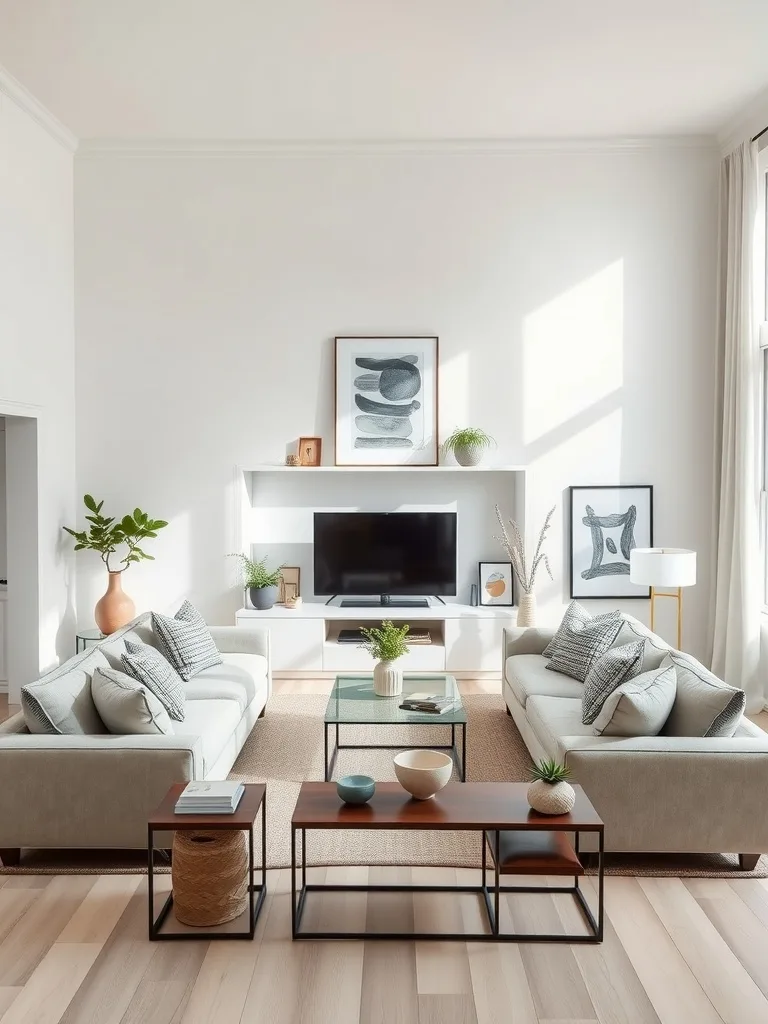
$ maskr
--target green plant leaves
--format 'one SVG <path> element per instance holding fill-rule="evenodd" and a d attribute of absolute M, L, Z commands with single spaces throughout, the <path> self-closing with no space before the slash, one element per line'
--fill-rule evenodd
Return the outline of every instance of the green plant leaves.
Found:
<path fill-rule="evenodd" d="M 92 495 L 86 494 L 83 499 L 84 505 L 90 514 L 85 516 L 86 522 L 90 524 L 87 531 L 79 531 L 66 527 L 62 528 L 76 540 L 75 550 L 91 549 L 99 552 L 108 569 L 110 569 L 109 557 L 114 554 L 120 545 L 127 545 L 127 553 L 121 560 L 124 567 L 143 560 L 154 560 L 153 556 L 147 554 L 138 547 L 138 542 L 144 539 L 156 537 L 159 530 L 167 526 L 169 522 L 162 520 L 151 520 L 148 515 L 137 506 L 131 514 L 127 514 L 118 521 L 113 517 L 102 516 L 101 511 L 104 501 L 97 502 Z"/>

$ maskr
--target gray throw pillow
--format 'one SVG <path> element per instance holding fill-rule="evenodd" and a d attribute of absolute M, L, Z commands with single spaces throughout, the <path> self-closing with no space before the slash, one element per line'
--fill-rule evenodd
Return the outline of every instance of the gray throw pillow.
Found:
<path fill-rule="evenodd" d="M 642 673 L 622 683 L 607 698 L 593 724 L 596 734 L 633 737 L 655 736 L 660 733 L 666 722 L 675 699 L 676 687 L 676 670 L 671 665 Z"/>
<path fill-rule="evenodd" d="M 183 721 L 185 716 L 185 694 L 181 677 L 160 651 L 145 644 L 128 641 L 125 645 L 126 653 L 122 655 L 122 663 L 127 674 L 140 682 L 154 694 L 166 710 L 171 718 L 177 721 Z"/>
<path fill-rule="evenodd" d="M 562 641 L 572 630 L 580 628 L 590 623 L 608 620 L 613 621 L 617 615 L 621 615 L 619 611 L 614 611 L 593 617 L 577 600 L 572 600 L 565 612 L 562 620 L 554 636 L 547 645 L 542 653 L 545 658 L 550 658 Z"/>
<path fill-rule="evenodd" d="M 106 657 L 97 648 L 49 673 L 39 681 L 25 685 L 21 690 L 21 702 L 25 723 L 31 734 L 76 735 L 105 734 L 107 730 L 98 713 L 91 692 L 91 679 L 96 668 L 109 666 Z"/>
<path fill-rule="evenodd" d="M 166 709 L 155 695 L 139 681 L 125 673 L 109 668 L 96 668 L 92 680 L 92 695 L 100 717 L 111 733 L 121 735 L 169 735 L 174 731 Z"/>
<path fill-rule="evenodd" d="M 646 671 L 660 667 L 662 662 L 671 649 L 669 645 L 636 618 L 626 613 L 622 613 L 622 625 L 613 647 L 620 646 L 642 638 L 645 642 L 645 651 L 642 670 Z"/>
<path fill-rule="evenodd" d="M 674 704 L 663 730 L 663 735 L 698 737 L 732 737 L 737 729 L 746 705 L 746 697 L 744 691 L 728 685 L 708 670 L 692 656 L 673 650 L 668 653 L 662 665 L 673 665 L 676 671 L 677 689 Z"/>
<path fill-rule="evenodd" d="M 224 663 L 212 638 L 204 619 L 189 601 L 185 600 L 180 609 L 173 618 L 156 613 L 152 613 L 153 628 L 164 653 L 183 680 L 187 681 L 203 670 Z"/>
<path fill-rule="evenodd" d="M 621 626 L 621 616 L 618 611 L 608 616 L 603 616 L 593 619 L 586 623 L 575 622 L 570 628 L 561 633 L 560 629 L 548 647 L 552 648 L 555 641 L 558 642 L 550 654 L 546 669 L 557 671 L 584 682 L 592 663 L 604 653 L 612 644 Z"/>
<path fill-rule="evenodd" d="M 606 700 L 612 692 L 624 682 L 640 674 L 642 670 L 645 644 L 645 640 L 638 640 L 619 647 L 611 648 L 593 662 L 586 676 L 582 704 L 582 723 L 592 724 L 598 716 Z"/>

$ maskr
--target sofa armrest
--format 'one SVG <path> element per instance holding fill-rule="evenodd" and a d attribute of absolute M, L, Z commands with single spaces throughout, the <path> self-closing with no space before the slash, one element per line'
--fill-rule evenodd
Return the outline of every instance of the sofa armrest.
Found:
<path fill-rule="evenodd" d="M 502 677 L 504 677 L 505 662 L 508 657 L 525 654 L 542 654 L 544 650 L 555 634 L 556 630 L 551 628 L 505 627 L 502 632 Z"/>
<path fill-rule="evenodd" d="M 597 744 L 585 737 L 582 744 L 568 738 L 566 760 L 575 780 L 581 784 L 606 824 L 606 849 L 616 851 L 693 853 L 700 852 L 757 853 L 768 852 L 768 816 L 755 811 L 763 805 L 768 786 L 768 736 L 765 741 L 750 737 L 716 739 L 659 736 L 655 737 L 623 739 Z"/>
<path fill-rule="evenodd" d="M 147 818 L 173 783 L 205 778 L 200 736 L 108 735 L 58 736 L 19 733 L 0 736 L 0 848 L 30 847 L 77 848 L 94 847 L 141 848 L 146 846 Z"/>
<path fill-rule="evenodd" d="M 268 629 L 256 628 L 247 628 L 236 626 L 208 626 L 210 633 L 220 652 L 225 653 L 253 654 L 265 657 L 270 663 L 270 637 Z"/>

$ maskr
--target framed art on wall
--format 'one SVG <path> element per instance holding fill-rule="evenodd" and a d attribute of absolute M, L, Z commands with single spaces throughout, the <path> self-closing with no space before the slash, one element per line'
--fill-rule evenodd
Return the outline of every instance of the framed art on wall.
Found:
<path fill-rule="evenodd" d="M 479 597 L 481 606 L 513 606 L 513 575 L 511 562 L 479 562 Z"/>
<path fill-rule="evenodd" d="M 650 589 L 631 583 L 629 578 L 630 552 L 635 547 L 653 547 L 653 489 L 651 485 L 617 485 L 613 486 L 570 486 L 570 526 L 569 549 L 571 597 L 577 599 L 598 598 L 621 599 L 650 597 Z"/>
<path fill-rule="evenodd" d="M 335 465 L 434 466 L 438 464 L 437 422 L 438 398 L 437 385 L 438 337 L 336 337 L 335 342 Z"/>

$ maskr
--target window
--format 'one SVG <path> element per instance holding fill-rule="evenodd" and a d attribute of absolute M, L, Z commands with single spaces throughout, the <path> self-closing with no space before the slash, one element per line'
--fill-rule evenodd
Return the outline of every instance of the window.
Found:
<path fill-rule="evenodd" d="M 759 198 L 759 225 L 762 230 L 756 267 L 757 271 L 758 309 L 760 319 L 759 342 L 761 353 L 761 417 L 762 421 L 761 436 L 761 485 L 760 504 L 764 586 L 763 593 L 764 605 L 768 606 L 768 146 L 761 151 L 758 164 L 760 177 Z"/>

